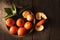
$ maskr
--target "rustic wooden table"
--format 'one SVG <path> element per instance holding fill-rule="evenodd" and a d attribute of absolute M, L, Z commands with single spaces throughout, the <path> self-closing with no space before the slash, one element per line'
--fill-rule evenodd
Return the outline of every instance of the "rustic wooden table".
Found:
<path fill-rule="evenodd" d="M 60 40 L 60 14 L 59 9 L 60 11 L 59 4 L 59 0 L 15 0 L 17 6 L 20 6 L 18 5 L 22 6 L 27 4 L 28 3 L 32 3 L 31 7 L 32 5 L 34 9 L 35 7 L 36 9 L 36 11 L 41 11 L 45 12 L 48 18 L 48 21 L 46 27 L 45 25 L 46 29 L 44 31 L 40 32 L 36 32 L 32 34 L 26 35 L 26 36 L 21 38 L 16 36 L 13 36 L 8 33 L 7 29 L 4 24 L 4 21 L 2 19 L 6 14 L 5 15 L 4 8 L 7 7 L 11 7 L 10 1 L 11 2 L 13 1 L 10 0 L 1 0 L 0 5 L 0 40 Z"/>

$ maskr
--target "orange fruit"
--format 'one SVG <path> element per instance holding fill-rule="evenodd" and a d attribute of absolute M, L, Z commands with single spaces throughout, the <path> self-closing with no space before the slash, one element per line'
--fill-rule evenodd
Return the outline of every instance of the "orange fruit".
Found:
<path fill-rule="evenodd" d="M 26 16 L 30 14 L 30 11 L 29 10 L 25 10 L 22 14 L 23 17 L 26 18 L 28 17 Z"/>
<path fill-rule="evenodd" d="M 15 22 L 13 18 L 8 18 L 6 21 L 6 25 L 8 26 L 12 26 L 16 23 Z"/>
<path fill-rule="evenodd" d="M 18 36 L 24 36 L 25 32 L 26 34 L 26 29 L 22 27 L 19 28 L 17 34 L 18 32 Z"/>
<path fill-rule="evenodd" d="M 19 28 L 20 27 L 24 26 L 24 20 L 22 18 L 18 18 L 20 19 L 17 19 L 16 24 Z"/>
<path fill-rule="evenodd" d="M 32 23 L 31 22 L 27 22 L 24 24 L 24 28 L 28 30 L 32 28 Z"/>
<path fill-rule="evenodd" d="M 10 29 L 10 34 L 14 34 L 17 33 L 18 29 L 16 26 L 11 26 Z"/>
<path fill-rule="evenodd" d="M 39 21 L 36 25 L 36 26 L 40 26 L 40 25 L 44 24 L 45 20 L 43 19 Z"/>
<path fill-rule="evenodd" d="M 33 15 L 29 14 L 31 15 L 27 15 L 27 19 L 28 21 L 32 21 L 33 19 Z"/>

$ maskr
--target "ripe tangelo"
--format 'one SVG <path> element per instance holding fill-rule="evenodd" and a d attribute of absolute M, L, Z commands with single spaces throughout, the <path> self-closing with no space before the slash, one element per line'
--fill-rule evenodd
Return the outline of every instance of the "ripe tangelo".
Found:
<path fill-rule="evenodd" d="M 11 26 L 9 31 L 11 35 L 12 34 L 16 34 L 18 30 L 19 29 L 15 26 Z"/>
<path fill-rule="evenodd" d="M 6 21 L 6 25 L 9 26 L 9 27 L 14 25 L 15 23 L 14 19 L 12 18 L 8 18 Z"/>
<path fill-rule="evenodd" d="M 31 22 L 27 22 L 24 24 L 24 28 L 27 30 L 31 29 L 32 27 L 32 23 Z"/>
<path fill-rule="evenodd" d="M 20 27 L 24 26 L 24 20 L 22 18 L 18 18 L 20 19 L 17 19 L 16 24 L 19 28 Z"/>
<path fill-rule="evenodd" d="M 22 27 L 19 28 L 17 34 L 18 32 L 18 36 L 24 36 L 26 32 L 26 29 Z"/>
<path fill-rule="evenodd" d="M 28 21 L 32 21 L 33 19 L 33 15 L 31 14 L 29 15 L 27 15 L 27 19 Z"/>
<path fill-rule="evenodd" d="M 30 14 L 30 11 L 29 10 L 25 10 L 22 14 L 23 17 L 26 18 L 28 17 L 26 16 Z"/>

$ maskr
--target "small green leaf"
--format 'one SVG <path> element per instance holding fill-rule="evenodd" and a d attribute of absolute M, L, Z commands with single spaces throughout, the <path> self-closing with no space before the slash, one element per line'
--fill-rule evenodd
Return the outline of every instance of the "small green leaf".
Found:
<path fill-rule="evenodd" d="M 12 3 L 12 10 L 13 14 L 16 14 L 16 7 L 14 3 Z"/>
<path fill-rule="evenodd" d="M 15 10 L 16 8 L 15 4 L 13 2 L 12 4 L 12 9 Z"/>
<path fill-rule="evenodd" d="M 11 8 L 4 8 L 6 13 L 9 15 L 13 14 Z"/>
<path fill-rule="evenodd" d="M 14 15 L 8 15 L 4 17 L 5 21 L 7 18 L 13 17 L 11 16 L 16 16 Z"/>

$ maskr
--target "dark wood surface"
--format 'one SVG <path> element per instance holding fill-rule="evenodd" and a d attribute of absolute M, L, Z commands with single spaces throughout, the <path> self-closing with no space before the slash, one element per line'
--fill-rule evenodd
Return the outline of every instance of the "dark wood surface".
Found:
<path fill-rule="evenodd" d="M 31 7 L 32 6 L 34 9 L 35 7 L 35 11 L 41 11 L 45 12 L 46 16 L 47 14 L 48 19 L 47 23 L 45 25 L 45 30 L 44 30 L 41 32 L 35 32 L 31 34 L 25 36 L 21 38 L 16 36 L 13 36 L 8 33 L 7 29 L 4 25 L 4 21 L 2 19 L 5 15 L 5 13 L 3 9 L 5 8 L 3 7 L 10 7 L 11 4 L 9 3 L 12 1 L 6 0 L 2 0 L 0 3 L 0 40 L 60 40 L 60 10 L 59 12 L 60 9 L 59 4 L 60 6 L 59 1 L 60 0 L 15 0 L 17 6 L 20 6 L 18 5 L 22 6 L 26 5 L 28 3 L 32 3 Z"/>

